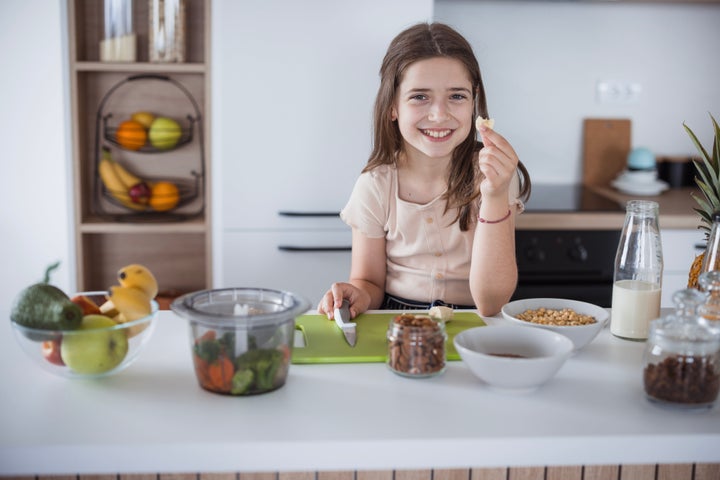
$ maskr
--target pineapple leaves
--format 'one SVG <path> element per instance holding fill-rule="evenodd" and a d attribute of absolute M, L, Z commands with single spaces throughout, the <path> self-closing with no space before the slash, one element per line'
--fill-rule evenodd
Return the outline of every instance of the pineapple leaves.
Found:
<path fill-rule="evenodd" d="M 708 236 L 712 219 L 712 214 L 716 211 L 720 210 L 720 127 L 714 117 L 710 115 L 714 129 L 714 140 L 712 146 L 712 156 L 708 153 L 692 130 L 683 122 L 683 126 L 696 148 L 700 155 L 700 159 L 693 159 L 692 162 L 697 173 L 695 181 L 704 197 L 704 199 L 692 193 L 691 194 L 700 207 L 694 209 L 701 217 L 702 222 L 699 228 L 705 231 Z"/>

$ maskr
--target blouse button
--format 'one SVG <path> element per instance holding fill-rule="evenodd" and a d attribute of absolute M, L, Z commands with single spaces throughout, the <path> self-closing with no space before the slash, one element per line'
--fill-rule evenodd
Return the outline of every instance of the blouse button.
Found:
<path fill-rule="evenodd" d="M 436 257 L 438 257 L 442 256 L 442 253 L 441 252 L 437 252 L 433 255 Z"/>
<path fill-rule="evenodd" d="M 437 274 L 436 274 L 435 278 L 439 280 L 443 278 L 443 275 L 439 273 Z"/>
<path fill-rule="evenodd" d="M 433 223 L 433 218 L 431 217 L 427 217 L 426 220 L 427 223 L 429 224 Z"/>

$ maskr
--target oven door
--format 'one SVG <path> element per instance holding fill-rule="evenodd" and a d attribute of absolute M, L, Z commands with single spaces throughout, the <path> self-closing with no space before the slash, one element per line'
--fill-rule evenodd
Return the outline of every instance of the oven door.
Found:
<path fill-rule="evenodd" d="M 596 230 L 578 231 L 550 230 L 546 231 L 518 230 L 516 234 L 516 254 L 518 266 L 518 285 L 512 299 L 539 298 L 561 298 L 585 301 L 603 307 L 611 307 L 615 252 L 620 238 L 621 230 Z"/>

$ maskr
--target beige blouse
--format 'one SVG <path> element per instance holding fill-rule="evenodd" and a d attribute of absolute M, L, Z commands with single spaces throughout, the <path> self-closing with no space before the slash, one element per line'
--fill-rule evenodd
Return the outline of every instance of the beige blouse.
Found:
<path fill-rule="evenodd" d="M 405 201 L 398 197 L 397 169 L 393 166 L 385 165 L 360 175 L 347 204 L 340 214 L 345 223 L 371 238 L 386 238 L 387 273 L 385 289 L 387 293 L 404 298 L 429 303 L 438 300 L 453 304 L 474 305 L 469 286 L 469 277 L 473 239 L 476 225 L 473 223 L 468 231 L 462 232 L 457 222 L 452 224 L 456 214 L 456 209 L 443 213 L 446 202 L 440 196 L 425 204 L 417 204 Z M 519 197 L 519 178 L 515 176 L 510 189 L 509 205 L 520 213 L 525 208 Z"/>

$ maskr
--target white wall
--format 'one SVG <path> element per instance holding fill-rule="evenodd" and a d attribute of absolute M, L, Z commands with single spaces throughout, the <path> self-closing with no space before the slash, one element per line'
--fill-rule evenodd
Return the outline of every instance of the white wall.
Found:
<path fill-rule="evenodd" d="M 2 68 L 0 79 L 0 103 L 2 110 L 0 117 L 0 164 L 2 168 L 0 198 L 0 312 L 7 311 L 15 295 L 24 287 L 42 279 L 46 266 L 60 260 L 61 266 L 52 277 L 52 282 L 64 290 L 74 288 L 74 271 L 71 258 L 71 222 L 70 165 L 67 138 L 66 88 L 64 33 L 65 2 L 61 0 L 0 0 L 0 64 Z"/>
<path fill-rule="evenodd" d="M 512 142 L 536 182 L 568 183 L 581 180 L 582 119 L 586 117 L 618 117 L 631 119 L 633 146 L 646 146 L 659 155 L 695 154 L 695 150 L 681 125 L 685 121 L 706 144 L 712 140 L 710 113 L 720 120 L 720 4 L 708 5 L 647 3 L 435 0 L 435 19 L 454 25 L 472 43 L 481 66 L 491 116 L 496 118 L 496 128 Z M 643 89 L 637 103 L 621 105 L 596 103 L 595 87 L 598 80 L 638 81 Z"/>

